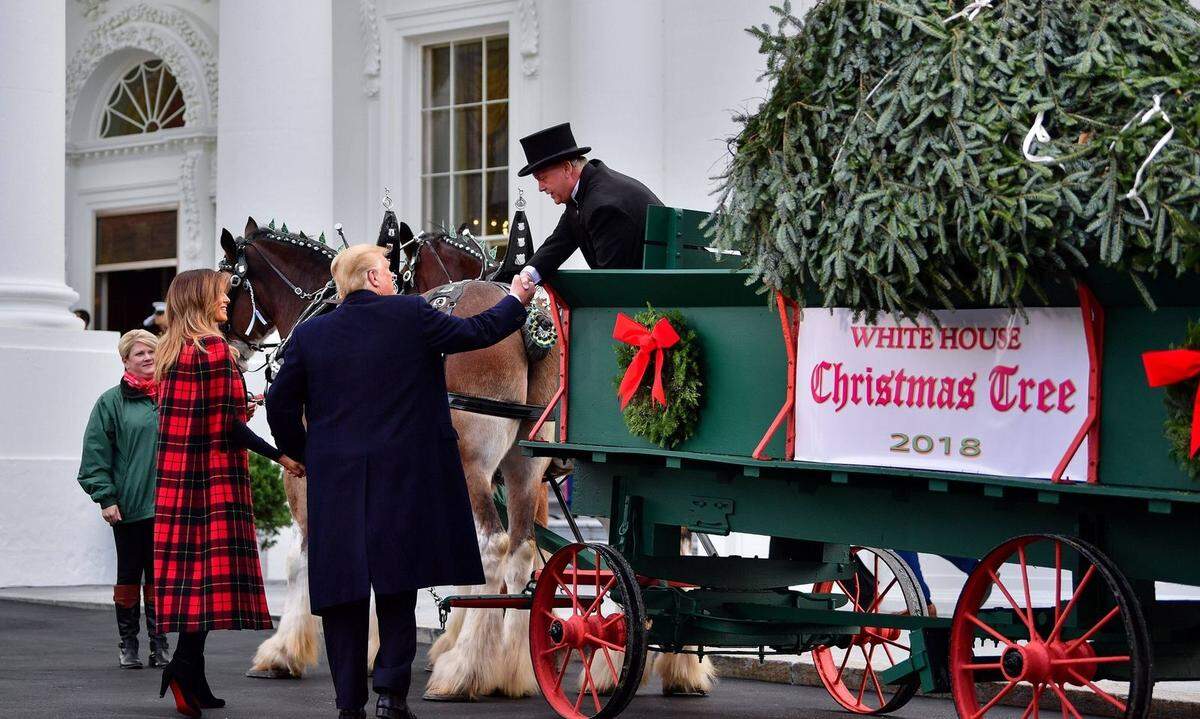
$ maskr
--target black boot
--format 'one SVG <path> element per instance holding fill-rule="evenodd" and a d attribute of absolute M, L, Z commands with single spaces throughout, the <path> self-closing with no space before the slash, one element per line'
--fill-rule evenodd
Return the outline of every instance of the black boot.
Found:
<path fill-rule="evenodd" d="M 366 714 L 364 709 L 351 710 L 345 709 L 339 710 L 338 719 L 366 719 Z"/>
<path fill-rule="evenodd" d="M 385 692 L 381 691 L 377 700 L 376 715 L 376 719 L 416 719 L 415 715 L 409 710 L 405 698 L 389 692 Z"/>
<path fill-rule="evenodd" d="M 201 706 L 195 694 L 197 667 L 193 664 L 177 656 L 163 668 L 159 696 L 164 697 L 168 688 L 172 691 L 177 711 L 182 715 L 195 718 L 202 715 Z"/>
<path fill-rule="evenodd" d="M 147 583 L 143 588 L 145 612 L 145 624 L 149 640 L 148 641 L 150 651 L 148 665 L 153 668 L 165 667 L 170 660 L 169 646 L 166 635 L 157 631 L 156 612 L 153 597 L 153 586 Z"/>
<path fill-rule="evenodd" d="M 194 685 L 195 695 L 200 707 L 208 709 L 221 708 L 227 704 L 224 699 L 214 696 L 208 683 L 205 672 L 205 665 L 204 656 L 200 655 L 197 663 L 199 671 L 196 676 L 196 681 Z"/>
<path fill-rule="evenodd" d="M 140 615 L 136 585 L 115 585 L 114 590 L 114 601 L 120 641 L 119 666 L 123 669 L 140 669 L 143 665 L 138 656 L 138 635 L 140 627 Z"/>

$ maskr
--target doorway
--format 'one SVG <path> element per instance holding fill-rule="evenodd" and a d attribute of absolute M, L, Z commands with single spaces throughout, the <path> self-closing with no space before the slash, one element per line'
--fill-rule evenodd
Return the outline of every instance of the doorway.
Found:
<path fill-rule="evenodd" d="M 177 212 L 173 210 L 98 217 L 96 227 L 95 301 L 95 329 L 122 332 L 142 328 L 142 321 L 153 312 L 153 302 L 164 300 L 167 289 L 177 270 Z"/>

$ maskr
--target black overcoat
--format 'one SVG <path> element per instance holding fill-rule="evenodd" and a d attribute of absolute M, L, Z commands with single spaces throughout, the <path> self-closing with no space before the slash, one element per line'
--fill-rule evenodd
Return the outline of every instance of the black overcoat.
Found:
<path fill-rule="evenodd" d="M 509 295 L 487 312 L 465 319 L 436 312 L 421 296 L 381 296 L 362 290 L 349 294 L 335 311 L 298 325 L 287 345 L 282 367 L 266 398 L 267 418 L 279 448 L 290 457 L 303 458 L 308 475 L 309 581 L 312 610 L 317 614 L 334 605 L 367 598 L 372 585 L 377 593 L 387 594 L 429 586 L 482 584 L 484 579 L 464 475 L 448 407 L 443 354 L 480 349 L 504 338 L 523 325 L 527 312 L 517 299 Z"/>
<path fill-rule="evenodd" d="M 534 254 L 529 263 L 534 266 L 542 280 L 550 279 L 559 266 L 578 248 L 582 253 L 589 267 L 595 269 L 641 269 L 647 206 L 663 204 L 655 194 L 639 181 L 611 169 L 598 160 L 591 160 L 583 167 L 574 199 L 568 202 L 556 228 Z"/>

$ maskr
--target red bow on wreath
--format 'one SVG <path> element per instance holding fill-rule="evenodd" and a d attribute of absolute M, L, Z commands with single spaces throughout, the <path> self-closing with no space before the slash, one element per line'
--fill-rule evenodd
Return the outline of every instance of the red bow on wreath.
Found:
<path fill-rule="evenodd" d="M 638 351 L 630 363 L 618 389 L 621 409 L 624 410 L 638 389 L 651 358 L 651 352 L 655 353 L 656 366 L 652 392 L 652 398 L 666 407 L 667 403 L 662 381 L 663 359 L 663 350 L 671 347 L 680 341 L 680 337 L 665 317 L 659 319 L 651 331 L 623 313 L 618 313 L 612 336 L 618 341 L 639 347 Z"/>
<path fill-rule="evenodd" d="M 1158 387 L 1178 383 L 1200 375 L 1200 351 L 1190 350 L 1145 351 L 1142 356 L 1149 386 Z M 1200 388 L 1198 388 L 1193 408 L 1193 415 L 1189 456 L 1195 456 L 1200 447 Z"/>

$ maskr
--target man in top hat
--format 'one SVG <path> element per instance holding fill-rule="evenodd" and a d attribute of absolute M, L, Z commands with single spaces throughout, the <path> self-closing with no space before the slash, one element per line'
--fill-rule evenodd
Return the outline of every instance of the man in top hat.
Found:
<path fill-rule="evenodd" d="M 594 269 L 641 269 L 645 220 L 648 205 L 663 205 L 655 194 L 639 181 L 611 169 L 599 160 L 585 158 L 591 147 L 577 147 L 569 123 L 562 123 L 527 136 L 520 140 L 528 162 L 519 172 L 519 176 L 534 175 L 540 191 L 550 195 L 557 204 L 566 206 L 558 225 L 532 257 L 522 272 L 538 283 L 549 278 L 576 249 L 580 249 L 588 265 Z"/>

